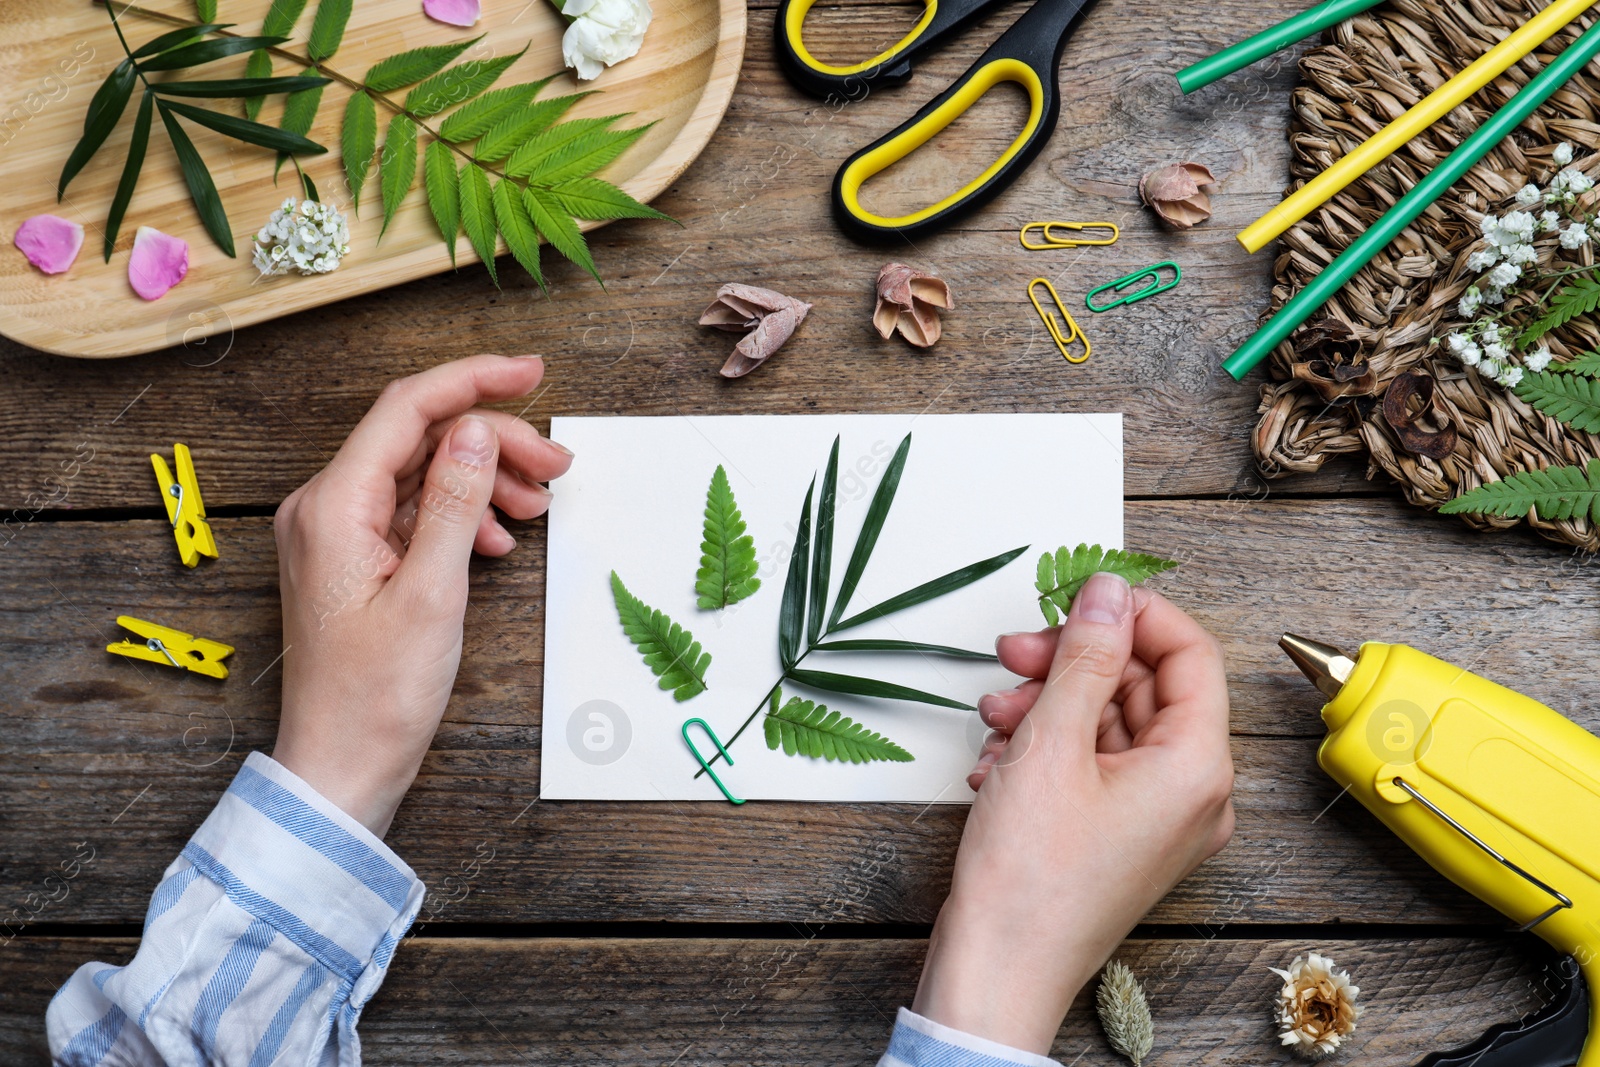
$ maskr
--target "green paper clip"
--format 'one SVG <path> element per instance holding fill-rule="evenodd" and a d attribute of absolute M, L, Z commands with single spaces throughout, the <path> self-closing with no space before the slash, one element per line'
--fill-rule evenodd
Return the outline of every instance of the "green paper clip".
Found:
<path fill-rule="evenodd" d="M 1092 289 L 1085 297 L 1086 307 L 1092 312 L 1103 312 L 1122 305 L 1130 304 L 1176 287 L 1182 279 L 1181 269 L 1175 261 L 1162 261 Z M 1120 294 L 1122 289 L 1149 278 L 1150 284 L 1118 298 L 1107 304 L 1097 306 L 1093 300 L 1093 296 L 1108 290 Z M 1175 275 L 1170 281 L 1162 282 L 1159 275 L 1163 268 L 1171 268 Z"/>
<path fill-rule="evenodd" d="M 708 723 L 700 718 L 691 718 L 683 723 L 681 733 L 686 744 L 701 766 L 729 802 L 736 805 L 744 804 L 745 800 L 736 798 L 723 783 L 689 737 L 689 727 L 698 723 L 715 745 L 718 751 L 731 767 L 734 761 Z"/>

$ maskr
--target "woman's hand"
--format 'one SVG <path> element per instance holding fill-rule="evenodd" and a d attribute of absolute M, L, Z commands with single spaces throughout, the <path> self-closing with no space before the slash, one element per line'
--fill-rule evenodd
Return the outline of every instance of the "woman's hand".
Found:
<path fill-rule="evenodd" d="M 273 757 L 379 836 L 384 835 L 428 748 L 445 708 L 459 664 L 471 552 L 502 557 L 516 547 L 490 504 L 514 519 L 532 519 L 548 510 L 551 494 L 541 483 L 565 473 L 572 454 L 515 417 L 475 405 L 523 396 L 539 384 L 544 368 L 538 357 L 478 356 L 443 365 L 388 385 L 327 467 L 283 501 L 275 518 L 283 612 L 284 670 L 282 719 Z"/>
<path fill-rule="evenodd" d="M 997 645 L 1002 664 L 1028 679 L 1012 691 L 986 696 L 979 704 L 984 721 L 996 732 L 968 782 L 979 789 L 958 851 L 950 894 L 936 922 L 914 1010 L 937 1022 L 1021 1049 L 1046 1055 L 1073 998 L 1143 915 L 1188 873 L 1226 844 L 1233 830 L 1227 694 L 1220 647 L 1199 625 L 1165 599 L 1106 573 L 1087 582 L 1060 631 L 1006 635 Z"/>

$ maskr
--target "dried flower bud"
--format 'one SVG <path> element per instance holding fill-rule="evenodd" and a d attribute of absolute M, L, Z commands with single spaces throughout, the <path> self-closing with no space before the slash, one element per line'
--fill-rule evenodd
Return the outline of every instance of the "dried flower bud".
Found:
<path fill-rule="evenodd" d="M 1336 1052 L 1343 1040 L 1354 1033 L 1361 1010 L 1356 1001 L 1360 988 L 1352 984 L 1347 971 L 1338 970 L 1331 959 L 1313 952 L 1305 956 L 1297 956 L 1287 970 L 1268 968 L 1283 979 L 1283 985 L 1277 997 L 1275 1011 L 1281 1043 L 1303 1058 L 1317 1060 Z"/>
<path fill-rule="evenodd" d="M 946 282 L 902 263 L 892 262 L 881 268 L 877 280 L 877 302 L 873 318 L 874 326 L 885 340 L 897 330 L 912 344 L 919 347 L 929 347 L 938 341 L 942 332 L 939 310 L 954 308 L 953 299 Z"/>
<path fill-rule="evenodd" d="M 1291 367 L 1292 378 L 1309 383 L 1322 399 L 1329 402 L 1342 402 L 1354 397 L 1375 395 L 1377 388 L 1376 374 L 1362 354 L 1363 346 L 1350 327 L 1339 319 L 1328 317 L 1308 325 L 1291 338 L 1296 358 Z"/>
<path fill-rule="evenodd" d="M 1192 162 L 1166 164 L 1146 173 L 1139 182 L 1139 192 L 1142 200 L 1169 226 L 1175 229 L 1188 229 L 1212 216 L 1209 197 L 1200 187 L 1215 183 L 1215 178 L 1206 166 Z"/>
<path fill-rule="evenodd" d="M 767 289 L 730 282 L 720 287 L 716 298 L 701 315 L 698 323 L 733 332 L 750 331 L 739 343 L 720 371 L 724 377 L 735 378 L 748 374 L 779 349 L 804 319 L 813 305 Z"/>

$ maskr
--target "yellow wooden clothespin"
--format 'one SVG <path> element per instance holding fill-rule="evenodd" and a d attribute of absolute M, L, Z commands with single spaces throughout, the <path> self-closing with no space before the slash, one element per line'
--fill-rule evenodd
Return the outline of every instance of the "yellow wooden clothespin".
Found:
<path fill-rule="evenodd" d="M 206 639 L 128 616 L 118 616 L 117 623 L 145 640 L 139 641 L 128 639 L 106 646 L 109 653 L 184 669 L 214 678 L 226 679 L 229 669 L 220 661 L 236 651 L 233 646 Z"/>
<path fill-rule="evenodd" d="M 205 512 L 190 452 L 186 445 L 178 443 L 174 445 L 174 464 L 177 469 L 176 478 L 161 455 L 151 453 L 151 459 L 183 564 L 195 568 L 201 555 L 217 559 L 218 553 L 212 530 L 205 520 Z"/>

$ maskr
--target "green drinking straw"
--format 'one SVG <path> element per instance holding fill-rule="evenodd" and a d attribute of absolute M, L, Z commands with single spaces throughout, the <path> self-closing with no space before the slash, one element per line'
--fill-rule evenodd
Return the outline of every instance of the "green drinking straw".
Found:
<path fill-rule="evenodd" d="M 1382 0 L 1328 0 L 1273 27 L 1221 51 L 1177 73 L 1176 78 L 1183 93 L 1187 94 L 1232 73 L 1323 29 L 1376 5 Z"/>
<path fill-rule="evenodd" d="M 1222 367 L 1237 380 L 1245 375 L 1314 312 L 1442 194 L 1600 51 L 1600 21 L 1592 26 L 1406 194 L 1393 207 L 1318 274 L 1248 340 L 1225 361 Z"/>

